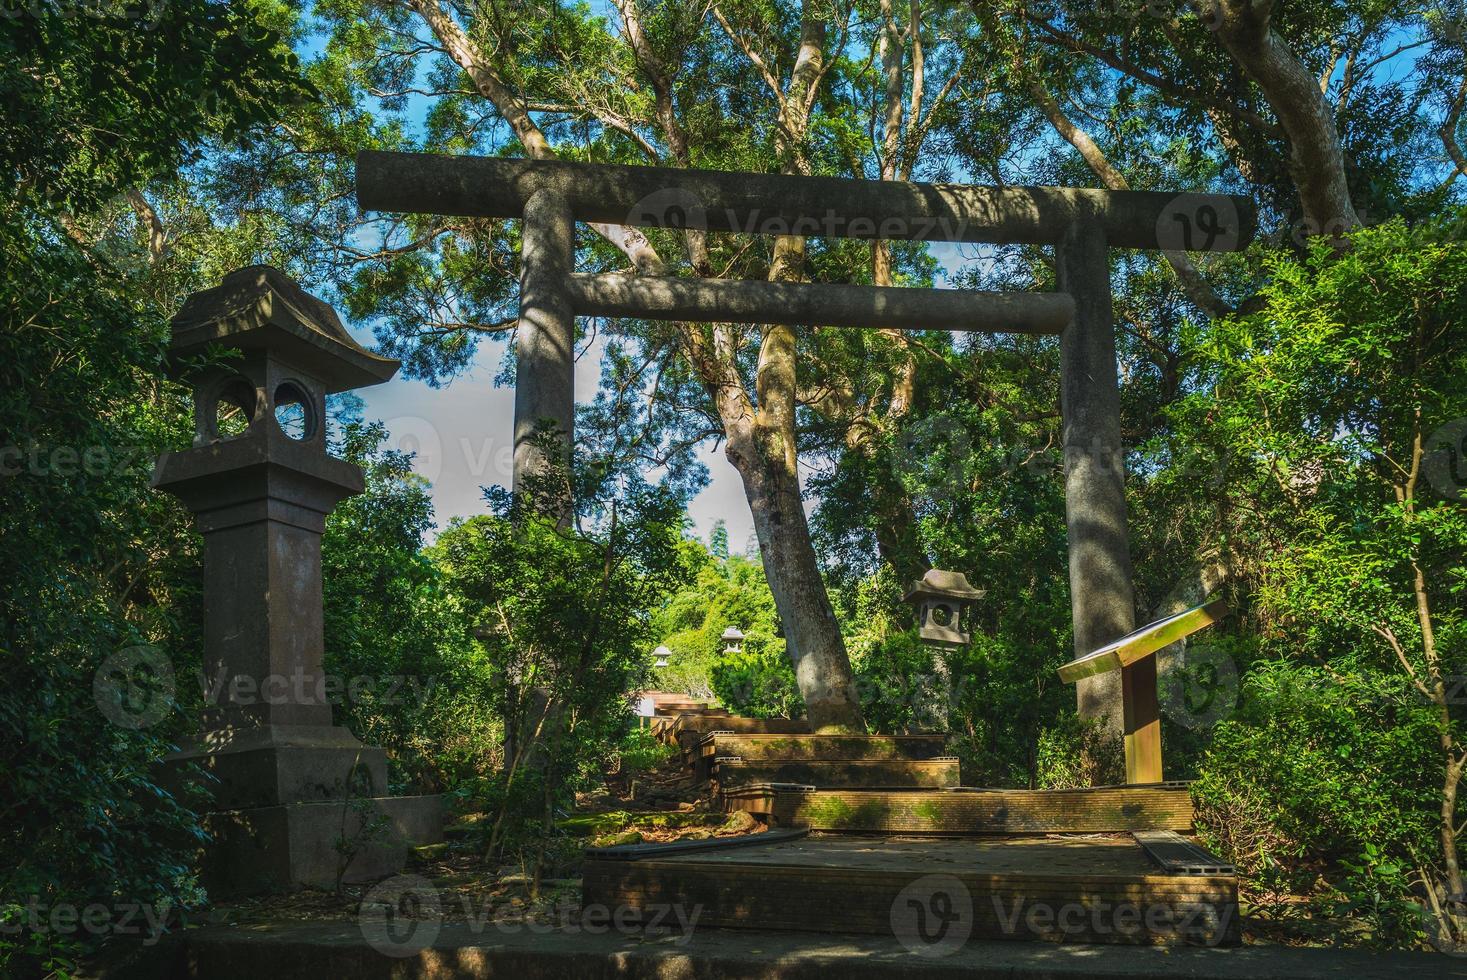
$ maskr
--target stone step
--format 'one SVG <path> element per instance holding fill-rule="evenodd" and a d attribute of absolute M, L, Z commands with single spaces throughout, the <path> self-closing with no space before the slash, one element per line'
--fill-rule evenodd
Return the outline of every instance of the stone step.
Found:
<path fill-rule="evenodd" d="M 776 826 L 810 828 L 814 830 L 875 833 L 960 835 L 965 834 L 1089 833 L 1141 831 L 1192 831 L 1193 808 L 1187 783 L 1060 790 L 1024 790 L 956 788 L 936 791 L 817 788 L 806 785 L 744 785 L 724 792 L 724 808 L 748 811 Z"/>
<path fill-rule="evenodd" d="M 731 718 L 727 709 L 722 707 L 714 708 L 709 707 L 700 709 L 681 708 L 675 712 L 669 713 L 654 712 L 649 725 L 653 733 L 668 744 L 677 745 L 676 733 L 679 729 L 679 720 L 686 716 L 691 721 L 697 717 L 710 720 Z"/>
<path fill-rule="evenodd" d="M 902 735 L 898 736 L 741 733 L 715 730 L 702 738 L 698 750 L 702 758 L 739 757 L 747 761 L 790 761 L 803 760 L 820 761 L 929 759 L 944 754 L 946 735 Z"/>
<path fill-rule="evenodd" d="M 380 913 L 343 921 L 258 922 L 243 928 L 224 925 L 173 930 L 154 943 L 114 941 L 101 954 L 109 959 L 95 975 L 108 980 L 320 980 L 334 976 L 363 980 L 514 980 L 719 978 L 723 980 L 808 980 L 831 977 L 847 980 L 1065 980 L 1338 980 L 1343 977 L 1397 980 L 1464 976 L 1462 961 L 1434 952 L 1258 944 L 1222 951 L 1202 947 L 1121 945 L 1044 947 L 971 937 L 957 949 L 946 934 L 930 948 L 919 938 L 886 934 L 852 935 L 703 928 L 690 909 L 665 909 L 646 917 L 646 930 L 614 924 L 614 909 L 593 905 L 578 918 L 528 926 L 514 921 L 387 921 L 379 933 Z"/>
<path fill-rule="evenodd" d="M 712 716 L 705 714 L 686 712 L 673 719 L 666 725 L 664 737 L 669 739 L 684 752 L 685 761 L 691 766 L 695 758 L 694 754 L 699 742 L 711 732 L 718 731 L 747 734 L 809 734 L 809 727 L 806 721 L 798 719 L 777 718 L 763 719 L 732 715 Z"/>
<path fill-rule="evenodd" d="M 812 835 L 806 838 L 678 853 L 649 847 L 621 860 L 588 858 L 583 874 L 584 905 L 649 912 L 670 907 L 700 909 L 699 926 L 897 936 L 911 948 L 932 956 L 952 952 L 971 939 L 994 938 L 1103 943 L 1237 945 L 1240 940 L 1236 876 L 1167 874 L 1130 838 L 933 839 Z"/>
<path fill-rule="evenodd" d="M 937 788 L 957 786 L 960 781 L 960 763 L 956 757 L 936 757 L 929 759 L 826 760 L 747 760 L 739 758 L 716 758 L 712 767 L 712 779 L 720 791 L 756 783 L 791 783 L 822 788 L 858 789 Z"/>
<path fill-rule="evenodd" d="M 662 701 L 653 707 L 654 716 L 672 717 L 682 713 L 696 713 L 710 710 L 706 702 L 686 700 L 678 701 Z"/>

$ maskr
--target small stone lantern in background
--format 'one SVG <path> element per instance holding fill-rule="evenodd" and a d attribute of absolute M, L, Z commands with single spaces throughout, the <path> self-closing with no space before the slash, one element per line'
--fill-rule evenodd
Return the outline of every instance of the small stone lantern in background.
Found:
<path fill-rule="evenodd" d="M 723 649 L 723 654 L 733 654 L 742 652 L 745 635 L 737 627 L 730 625 L 723 633 L 721 638 L 724 644 Z"/>
<path fill-rule="evenodd" d="M 169 370 L 193 388 L 195 431 L 192 448 L 161 455 L 153 475 L 154 486 L 179 498 L 194 516 L 203 541 L 203 677 L 216 693 L 205 707 L 202 732 L 172 758 L 175 763 L 194 763 L 213 775 L 214 812 L 206 819 L 214 839 L 204 857 L 204 879 L 212 893 L 233 894 L 335 884 L 342 873 L 337 841 L 365 831 L 368 811 L 380 816 L 387 830 L 360 841 L 343 874 L 347 881 L 391 874 L 403 865 L 409 844 L 441 840 L 441 802 L 437 796 L 388 797 L 386 751 L 362 744 L 347 728 L 333 724 L 331 702 L 345 695 L 342 679 L 325 676 L 320 540 L 327 516 L 339 502 L 365 488 L 361 468 L 328 454 L 325 427 L 326 395 L 386 381 L 396 373 L 399 362 L 375 355 L 354 342 L 332 309 L 273 267 L 253 266 L 230 273 L 218 287 L 192 294 L 172 321 Z"/>
<path fill-rule="evenodd" d="M 927 572 L 921 580 L 914 583 L 903 599 L 916 608 L 919 634 L 924 642 L 942 646 L 964 646 L 970 641 L 971 619 L 969 611 L 973 603 L 985 595 L 985 591 L 973 589 L 962 572 L 933 569 Z"/>
<path fill-rule="evenodd" d="M 653 651 L 654 665 L 655 668 L 665 668 L 669 666 L 672 651 L 665 645 L 660 645 Z"/>

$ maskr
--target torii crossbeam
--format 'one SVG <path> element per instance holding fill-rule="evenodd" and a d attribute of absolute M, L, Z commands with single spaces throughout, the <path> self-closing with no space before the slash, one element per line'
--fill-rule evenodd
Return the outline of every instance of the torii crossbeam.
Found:
<path fill-rule="evenodd" d="M 1244 248 L 1255 232 L 1253 203 L 1239 196 L 1045 187 L 996 187 L 709 171 L 499 158 L 365 151 L 357 156 L 357 199 L 364 210 L 524 220 L 515 411 L 515 485 L 545 462 L 531 436 L 547 419 L 568 441 L 573 430 L 574 319 L 578 315 L 697 321 L 1059 334 L 1067 526 L 1075 649 L 1081 656 L 1131 632 L 1135 616 L 1124 490 L 1124 472 L 1108 248 L 1227 251 Z M 1015 293 L 576 274 L 573 229 L 576 222 L 823 237 L 1049 245 L 1055 247 L 1058 293 Z M 1129 667 L 1080 679 L 1077 696 L 1082 715 L 1120 714 L 1130 759 L 1156 759 L 1155 771 L 1128 771 L 1128 782 L 1160 782 L 1159 728 L 1145 710 L 1148 699 L 1121 696 Z"/>

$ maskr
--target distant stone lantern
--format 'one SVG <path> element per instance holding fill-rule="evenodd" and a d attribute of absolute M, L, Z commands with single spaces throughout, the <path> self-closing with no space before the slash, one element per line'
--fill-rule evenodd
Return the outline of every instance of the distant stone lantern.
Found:
<path fill-rule="evenodd" d="M 366 819 L 346 802 L 362 798 L 387 819 L 393 833 L 360 851 L 345 871 L 348 881 L 390 874 L 404 863 L 408 841 L 439 840 L 442 814 L 438 797 L 387 797 L 386 751 L 362 744 L 349 730 L 332 722 L 331 700 L 341 696 L 339 681 L 325 675 L 320 541 L 327 516 L 342 500 L 364 490 L 362 469 L 328 454 L 325 433 L 325 396 L 386 381 L 396 373 L 399 362 L 369 353 L 351 338 L 332 309 L 275 268 L 254 265 L 227 275 L 219 286 L 191 295 L 172 322 L 169 370 L 193 388 L 195 431 L 192 448 L 159 457 L 152 484 L 179 498 L 194 515 L 203 540 L 203 672 L 217 693 L 205 706 L 203 732 L 173 758 L 197 764 L 214 775 L 213 845 L 204 865 L 210 890 L 235 893 L 337 883 L 340 859 L 332 843 Z"/>
<path fill-rule="evenodd" d="M 916 608 L 920 638 L 925 642 L 943 646 L 964 646 L 970 641 L 971 618 L 969 611 L 973 603 L 985 595 L 985 591 L 972 588 L 963 573 L 936 569 L 927 572 L 921 580 L 914 583 L 904 598 Z"/>
<path fill-rule="evenodd" d="M 653 651 L 654 667 L 659 668 L 665 668 L 669 666 L 672 651 L 665 645 L 660 645 Z"/>
<path fill-rule="evenodd" d="M 721 638 L 723 642 L 723 653 L 728 654 L 740 653 L 743 649 L 744 633 L 734 626 L 730 625 L 723 633 Z"/>

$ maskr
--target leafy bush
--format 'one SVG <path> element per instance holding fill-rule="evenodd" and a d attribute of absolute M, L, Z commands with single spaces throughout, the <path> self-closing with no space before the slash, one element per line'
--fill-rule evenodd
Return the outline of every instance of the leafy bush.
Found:
<path fill-rule="evenodd" d="M 797 718 L 804 715 L 804 704 L 797 685 L 793 668 L 784 650 L 783 642 L 754 644 L 746 637 L 744 651 L 723 654 L 711 670 L 712 687 L 720 702 L 735 713 L 760 718 L 782 717 Z"/>
<path fill-rule="evenodd" d="M 851 651 L 863 715 L 871 732 L 886 734 L 945 730 L 948 722 L 947 711 L 952 692 L 945 657 L 923 644 L 914 628 L 892 633 L 878 640 L 871 640 Z"/>
<path fill-rule="evenodd" d="M 443 570 L 424 554 L 422 537 L 432 525 L 432 504 L 427 484 L 412 473 L 409 456 L 380 448 L 386 433 L 379 424 L 347 424 L 340 449 L 345 458 L 365 468 L 365 492 L 342 502 L 328 518 L 322 546 L 326 670 L 343 678 L 366 678 L 358 696 L 336 708 L 336 723 L 347 725 L 363 742 L 387 748 L 393 792 L 424 793 L 445 791 L 463 780 L 490 773 L 501 760 L 502 721 L 490 707 L 493 670 L 468 636 L 468 622 L 453 597 Z"/>
<path fill-rule="evenodd" d="M 1054 723 L 1044 728 L 1039 735 L 1036 753 L 1036 783 L 1038 788 L 1051 789 L 1081 788 L 1100 785 L 1117 785 L 1125 782 L 1124 755 L 1118 738 L 1096 720 L 1083 718 L 1071 710 L 1060 713 Z"/>
<path fill-rule="evenodd" d="M 174 169 L 207 137 L 232 135 L 272 117 L 277 106 L 302 90 L 295 60 L 276 35 L 261 30 L 253 7 L 188 0 L 151 9 L 148 27 L 64 5 L 31 5 L 22 15 L 8 7 L 0 42 L 0 307 L 0 658 L 6 677 L 0 702 L 0 974 L 68 974 L 76 954 L 102 940 L 106 928 L 59 930 L 44 924 L 52 910 L 101 908 L 113 922 L 129 909 L 174 914 L 202 898 L 188 867 L 201 838 L 193 801 L 163 786 L 157 766 L 189 721 L 172 708 L 198 667 L 197 547 L 180 508 L 147 486 L 152 461 L 161 450 L 188 443 L 185 399 L 159 379 L 170 297 L 159 300 L 125 243 L 89 240 L 83 230 L 119 195 Z M 145 679 L 111 655 L 138 649 L 152 675 Z M 142 712 L 110 721 L 102 706 Z"/>
<path fill-rule="evenodd" d="M 10 929 L 33 899 L 44 915 L 58 905 L 145 905 L 176 910 L 200 897 L 188 867 L 201 833 L 190 800 L 177 798 L 161 785 L 157 765 L 182 729 L 182 718 L 168 709 L 174 692 L 187 686 L 198 652 L 175 638 L 195 634 L 197 549 L 178 508 L 147 486 L 151 460 L 164 446 L 188 439 L 182 398 L 155 390 L 165 326 L 156 312 L 130 299 L 122 283 L 104 281 L 85 257 L 22 221 L 0 223 L 0 286 L 12 327 L 0 333 L 0 617 L 6 682 L 0 690 L 0 860 L 0 972 L 18 976 L 98 940 L 96 935 Z M 146 724 L 113 724 L 94 693 L 94 680 L 111 655 L 132 648 L 146 649 L 148 662 L 171 666 L 174 675 L 145 690 L 132 687 L 134 675 L 124 670 L 119 689 L 157 701 L 131 703 Z M 29 951 L 23 961 L 11 961 L 21 948 Z"/>
<path fill-rule="evenodd" d="M 679 755 L 679 750 L 655 737 L 649 728 L 633 727 L 623 736 L 616 750 L 618 766 L 621 772 L 632 774 L 650 771 L 663 765 Z"/>
<path fill-rule="evenodd" d="M 643 686 L 654 635 L 650 615 L 690 574 L 681 545 L 682 502 L 663 490 L 639 485 L 627 491 L 617 505 L 607 504 L 608 521 L 583 531 L 564 528 L 499 492 L 491 494 L 498 513 L 452 522 L 432 550 L 453 594 L 475 626 L 474 633 L 492 675 L 486 706 L 504 716 L 511 743 L 490 848 L 500 849 L 504 832 L 525 822 L 523 778 L 533 770 L 542 789 L 532 811 L 539 816 L 541 837 L 533 860 L 538 871 L 553 833 L 556 810 L 571 804 L 573 792 L 605 767 L 630 719 L 629 692 Z"/>
<path fill-rule="evenodd" d="M 1238 713 L 1217 726 L 1193 788 L 1203 837 L 1261 887 L 1274 882 L 1308 890 L 1323 869 L 1370 854 L 1382 855 L 1387 863 L 1420 870 L 1431 862 L 1439 810 L 1433 713 L 1395 675 L 1358 673 L 1334 676 L 1322 668 L 1279 662 L 1258 665 L 1244 677 Z M 1361 872 L 1352 872 L 1358 888 Z"/>

